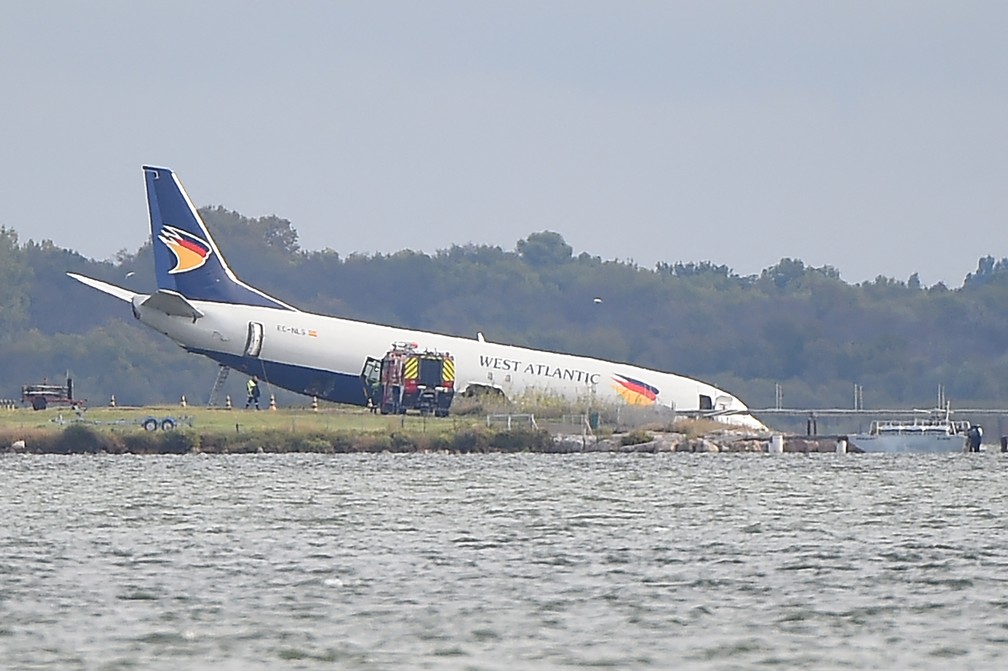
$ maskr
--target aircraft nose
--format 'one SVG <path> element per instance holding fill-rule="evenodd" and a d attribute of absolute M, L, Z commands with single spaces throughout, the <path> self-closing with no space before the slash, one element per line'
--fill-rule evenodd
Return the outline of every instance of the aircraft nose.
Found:
<path fill-rule="evenodd" d="M 736 397 L 730 396 L 731 401 L 728 408 L 735 413 L 727 416 L 729 422 L 736 423 L 747 428 L 759 431 L 769 431 L 769 428 L 749 412 L 748 406 Z"/>

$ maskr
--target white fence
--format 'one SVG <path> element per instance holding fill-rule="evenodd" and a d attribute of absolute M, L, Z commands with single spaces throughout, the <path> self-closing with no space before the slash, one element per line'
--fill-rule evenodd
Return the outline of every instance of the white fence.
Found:
<path fill-rule="evenodd" d="M 508 431 L 515 427 L 529 427 L 533 429 L 539 429 L 533 414 L 487 414 L 486 419 L 487 427 L 501 426 L 505 426 Z"/>

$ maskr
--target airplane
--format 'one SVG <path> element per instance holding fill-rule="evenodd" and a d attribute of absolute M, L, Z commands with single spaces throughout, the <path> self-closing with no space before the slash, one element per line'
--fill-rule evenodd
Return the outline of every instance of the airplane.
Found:
<path fill-rule="evenodd" d="M 147 295 L 68 271 L 68 277 L 131 304 L 134 317 L 187 350 L 271 384 L 297 393 L 342 404 L 367 405 L 365 366 L 384 355 L 394 343 L 411 343 L 422 349 L 448 353 L 454 357 L 456 392 L 489 387 L 513 399 L 532 392 L 558 396 L 573 402 L 589 399 L 601 404 L 621 404 L 671 409 L 680 414 L 709 417 L 727 424 L 758 430 L 767 430 L 740 399 L 705 382 L 670 373 L 582 356 L 537 350 L 487 341 L 480 332 L 474 339 L 357 321 L 302 311 L 243 282 L 231 270 L 176 174 L 168 168 L 144 166 L 157 289 Z"/>

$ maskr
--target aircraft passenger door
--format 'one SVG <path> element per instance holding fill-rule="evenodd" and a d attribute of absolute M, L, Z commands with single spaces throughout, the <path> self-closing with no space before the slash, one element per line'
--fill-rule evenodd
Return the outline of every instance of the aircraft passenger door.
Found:
<path fill-rule="evenodd" d="M 248 333 L 244 352 L 245 356 L 256 358 L 260 356 L 262 349 L 264 331 L 262 323 L 250 322 L 248 325 Z"/>

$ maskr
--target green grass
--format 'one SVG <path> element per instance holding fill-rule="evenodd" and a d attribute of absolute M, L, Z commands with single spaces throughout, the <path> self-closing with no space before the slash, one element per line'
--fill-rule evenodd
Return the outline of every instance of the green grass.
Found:
<path fill-rule="evenodd" d="M 0 410 L 0 430 L 7 431 L 16 429 L 37 431 L 58 430 L 74 424 L 87 425 L 99 432 L 124 432 L 143 431 L 140 422 L 147 417 L 172 417 L 179 422 L 178 430 L 188 431 L 191 419 L 192 430 L 209 433 L 235 433 L 261 431 L 300 433 L 305 432 L 340 432 L 389 434 L 393 432 L 447 434 L 483 424 L 483 416 L 436 418 L 416 415 L 396 416 L 373 415 L 363 408 L 329 406 L 316 411 L 308 409 L 246 410 L 238 409 L 228 410 L 202 407 L 150 406 L 146 407 L 91 408 L 78 415 L 70 408 L 52 408 L 42 411 L 28 409 Z"/>
<path fill-rule="evenodd" d="M 79 413 L 69 408 L 51 408 L 39 412 L 27 408 L 0 409 L 0 452 L 7 451 L 15 442 L 24 441 L 28 450 L 52 453 L 91 452 L 158 454 L 193 452 L 239 453 L 261 451 L 292 452 L 398 452 L 431 451 L 465 452 L 549 450 L 553 443 L 547 432 L 518 427 L 511 430 L 486 426 L 486 414 L 496 412 L 533 413 L 541 423 L 548 423 L 551 416 L 579 409 L 537 399 L 540 405 L 529 402 L 511 404 L 492 398 L 462 399 L 449 418 L 424 417 L 416 414 L 385 416 L 357 407 L 322 404 L 318 411 L 302 408 L 252 410 L 170 406 L 130 407 L 95 407 Z M 147 417 L 172 418 L 178 423 L 175 431 L 145 431 L 141 424 Z M 621 442 L 625 445 L 650 440 L 650 431 L 674 428 L 651 426 L 633 431 Z M 713 428 L 708 422 L 677 422 L 675 428 L 692 435 Z M 611 431 L 604 428 L 599 435 L 608 435 Z"/>
<path fill-rule="evenodd" d="M 169 407 L 145 407 L 141 408 L 95 408 L 80 414 L 64 409 L 51 409 L 37 412 L 25 409 L 3 411 L 0 415 L 0 452 L 12 449 L 15 443 L 26 445 L 15 450 L 50 454 L 95 453 L 177 454 L 193 452 L 221 453 L 276 452 L 398 452 L 437 451 L 458 452 L 519 451 L 548 449 L 553 443 L 547 432 L 524 429 L 505 431 L 487 428 L 482 417 L 446 418 L 374 415 L 358 408 L 332 407 L 316 411 L 301 409 L 255 411 Z M 152 416 L 160 420 L 170 416 L 179 423 L 175 431 L 145 431 L 141 425 L 143 419 Z"/>

